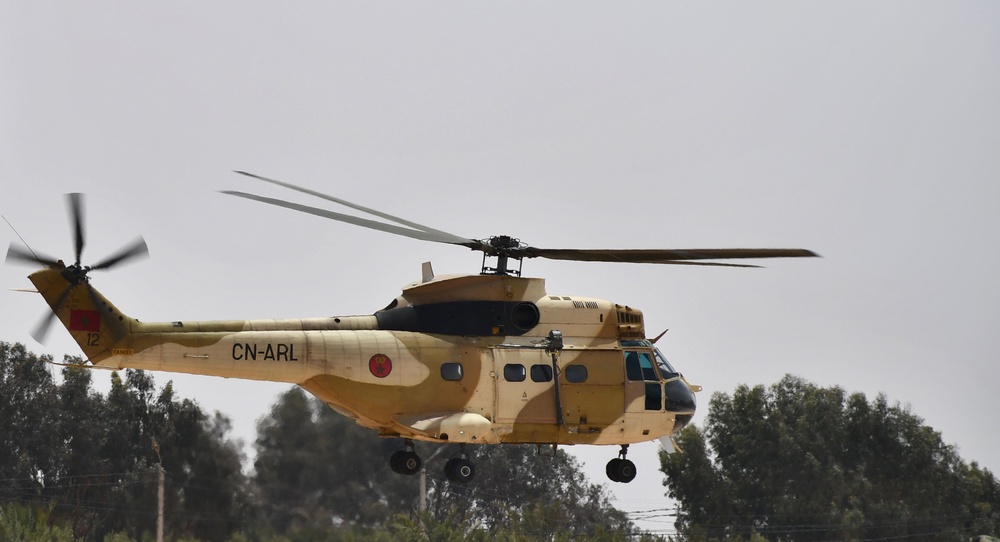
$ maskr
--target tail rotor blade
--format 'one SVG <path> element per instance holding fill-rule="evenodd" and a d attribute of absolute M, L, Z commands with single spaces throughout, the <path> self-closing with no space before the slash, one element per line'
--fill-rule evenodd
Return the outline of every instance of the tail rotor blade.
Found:
<path fill-rule="evenodd" d="M 58 313 L 62 308 L 75 286 L 71 286 L 59 297 L 52 309 L 49 313 L 45 315 L 30 335 L 39 343 L 44 343 L 45 338 L 52 323 L 56 318 Z"/>
<path fill-rule="evenodd" d="M 27 249 L 22 248 L 12 243 L 9 247 L 6 257 L 6 263 L 13 263 L 17 262 L 22 263 L 35 263 L 51 267 L 59 266 L 58 260 L 45 255 L 41 255 Z"/>
<path fill-rule="evenodd" d="M 91 270 L 96 270 L 107 269 L 131 259 L 142 257 L 147 257 L 149 254 L 148 248 L 143 238 L 139 237 L 117 253 L 90 267 Z"/>
<path fill-rule="evenodd" d="M 85 242 L 85 236 L 83 222 L 83 194 L 79 193 L 71 193 L 67 195 L 71 218 L 74 229 L 75 264 L 79 265 L 81 261 L 81 257 Z"/>

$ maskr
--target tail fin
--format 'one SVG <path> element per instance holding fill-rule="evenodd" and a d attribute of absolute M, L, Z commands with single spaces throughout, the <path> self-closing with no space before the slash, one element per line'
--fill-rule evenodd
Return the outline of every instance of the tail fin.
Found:
<path fill-rule="evenodd" d="M 33 273 L 28 277 L 46 301 L 54 313 L 66 328 L 91 362 L 98 362 L 112 355 L 115 346 L 123 341 L 131 332 L 136 320 L 125 315 L 89 284 L 85 277 L 81 280 L 73 280 L 72 276 L 57 268 L 46 268 Z"/>

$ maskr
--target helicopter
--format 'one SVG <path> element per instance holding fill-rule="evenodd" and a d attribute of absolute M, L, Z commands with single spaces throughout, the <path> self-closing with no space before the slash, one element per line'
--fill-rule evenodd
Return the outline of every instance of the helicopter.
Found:
<path fill-rule="evenodd" d="M 658 439 L 671 451 L 672 437 L 692 420 L 700 387 L 689 383 L 647 336 L 641 309 L 596 298 L 548 294 L 544 279 L 522 276 L 522 260 L 534 258 L 581 261 L 741 267 L 760 266 L 714 260 L 818 256 L 807 249 L 550 249 L 534 247 L 506 234 L 480 239 L 462 237 L 289 183 L 237 170 L 242 175 L 328 201 L 380 219 L 375 220 L 240 191 L 226 190 L 223 194 L 419 240 L 460 246 L 483 253 L 479 274 L 435 275 L 430 263 L 423 264 L 421 280 L 404 286 L 401 294 L 372 314 L 328 317 L 254 320 L 142 322 L 123 312 L 90 284 L 90 274 L 148 255 L 148 247 L 141 237 L 106 259 L 87 267 L 80 262 L 85 243 L 82 194 L 67 194 L 75 251 L 75 263 L 69 264 L 11 243 L 6 260 L 44 266 L 27 276 L 51 309 L 31 335 L 41 343 L 54 319 L 60 321 L 87 356 L 80 366 L 121 370 L 125 368 L 290 383 L 302 387 L 337 412 L 384 437 L 402 439 L 402 446 L 387 459 L 392 471 L 406 476 L 418 473 L 424 463 L 414 448 L 414 441 L 459 445 L 460 452 L 445 463 L 445 476 L 454 483 L 470 483 L 477 469 L 467 454 L 467 444 L 534 444 L 538 446 L 595 445 L 620 446 L 618 454 L 607 463 L 606 474 L 613 482 L 628 483 L 636 477 L 636 466 L 627 457 L 628 445 Z"/>

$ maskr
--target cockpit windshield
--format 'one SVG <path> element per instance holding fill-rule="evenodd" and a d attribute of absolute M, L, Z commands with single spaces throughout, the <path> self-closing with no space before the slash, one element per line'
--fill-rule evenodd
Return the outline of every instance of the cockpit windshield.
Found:
<path fill-rule="evenodd" d="M 659 369 L 661 377 L 666 380 L 679 376 L 679 372 L 674 369 L 662 352 L 655 348 L 652 343 L 646 340 L 622 340 L 621 344 L 623 348 L 632 347 L 639 347 L 652 349 L 655 355 L 656 363 Z"/>
<path fill-rule="evenodd" d="M 665 356 L 658 349 L 654 347 L 654 351 L 658 366 L 663 378 L 667 379 L 675 377 L 679 374 L 669 363 Z"/>

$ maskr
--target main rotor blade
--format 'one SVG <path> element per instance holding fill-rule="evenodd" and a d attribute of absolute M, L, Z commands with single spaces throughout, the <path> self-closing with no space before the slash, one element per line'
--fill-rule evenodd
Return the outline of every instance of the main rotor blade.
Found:
<path fill-rule="evenodd" d="M 138 257 L 145 257 L 149 255 L 148 248 L 143 238 L 140 237 L 114 255 L 90 267 L 91 270 L 96 270 L 107 269 L 125 261 L 131 259 Z"/>
<path fill-rule="evenodd" d="M 239 174 L 327 200 L 405 226 L 402 227 L 281 200 L 238 191 L 222 191 L 222 193 L 253 200 L 363 227 L 416 239 L 463 246 L 495 256 L 504 255 L 517 259 L 538 257 L 561 260 L 642 263 L 755 268 L 759 265 L 712 262 L 702 260 L 791 257 L 817 257 L 814 252 L 803 249 L 700 249 L 678 250 L 644 249 L 545 249 L 515 244 L 493 243 L 494 239 L 508 239 L 504 237 L 491 238 L 488 242 L 465 238 L 338 198 L 289 183 L 242 171 L 234 171 Z"/>
<path fill-rule="evenodd" d="M 650 262 L 638 261 L 630 261 L 624 263 L 646 263 L 668 265 L 679 265 L 702 266 L 727 267 L 744 268 L 761 268 L 764 266 L 749 264 L 739 264 L 715 262 L 695 261 L 654 261 Z"/>
<path fill-rule="evenodd" d="M 743 267 L 760 267 L 751 265 L 703 262 L 699 260 L 762 258 L 797 257 L 817 257 L 816 253 L 803 249 L 683 249 L 679 250 L 661 249 L 545 249 L 528 246 L 523 249 L 524 257 L 538 257 L 560 260 L 615 262 L 726 266 Z"/>
<path fill-rule="evenodd" d="M 48 314 L 44 316 L 35 329 L 31 332 L 31 336 L 39 343 L 43 343 L 53 320 L 57 317 L 57 313 L 61 310 L 75 286 L 71 285 L 67 289 L 58 299 Z"/>
<path fill-rule="evenodd" d="M 359 205 L 333 196 L 285 182 L 238 170 L 234 172 L 236 173 L 321 198 L 387 220 L 401 224 L 410 228 L 438 235 L 442 240 L 450 237 L 451 241 L 441 241 L 455 244 L 460 244 L 468 241 L 468 239 L 414 222 L 370 208 Z"/>
<path fill-rule="evenodd" d="M 6 262 L 10 263 L 14 262 L 31 263 L 35 263 L 50 267 L 56 267 L 60 264 L 57 259 L 35 253 L 29 249 L 24 249 L 11 242 L 6 257 Z"/>
<path fill-rule="evenodd" d="M 376 230 L 421 240 L 458 245 L 474 248 L 481 246 L 479 241 L 464 238 L 451 234 L 434 230 L 411 229 L 335 212 L 272 198 L 236 191 L 221 191 L 221 193 L 290 209 L 326 218 Z"/>
<path fill-rule="evenodd" d="M 79 265 L 81 261 L 81 257 L 85 242 L 85 238 L 83 222 L 83 195 L 80 193 L 69 193 L 67 196 L 74 232 L 75 263 Z"/>

